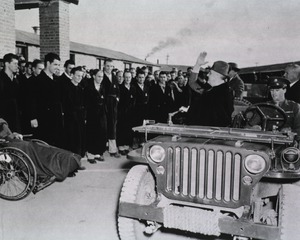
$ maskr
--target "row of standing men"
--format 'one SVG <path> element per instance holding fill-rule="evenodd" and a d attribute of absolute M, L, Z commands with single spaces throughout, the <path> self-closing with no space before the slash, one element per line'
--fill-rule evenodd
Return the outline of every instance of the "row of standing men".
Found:
<path fill-rule="evenodd" d="M 142 125 L 144 119 L 153 119 L 158 122 L 167 122 L 169 113 L 177 110 L 182 106 L 188 106 L 190 99 L 190 91 L 183 76 L 173 81 L 167 83 L 167 72 L 160 72 L 158 81 L 145 82 L 145 72 L 139 71 L 134 79 L 129 71 L 123 72 L 124 82 L 118 85 L 117 77 L 112 73 L 113 67 L 113 61 L 109 59 L 105 61 L 103 70 L 95 69 L 90 72 L 92 78 L 84 78 L 84 69 L 80 67 L 75 67 L 75 63 L 69 60 L 64 64 L 65 72 L 59 77 L 55 76 L 60 64 L 60 57 L 54 53 L 50 53 L 45 56 L 44 63 L 36 59 L 32 64 L 33 73 L 30 77 L 25 74 L 20 74 L 16 77 L 18 70 L 18 57 L 13 54 L 5 54 L 4 59 L 4 68 L 0 74 L 0 114 L 9 124 L 11 129 L 24 134 L 33 133 L 35 137 L 45 141 L 52 145 L 69 150 L 82 156 L 86 154 L 92 164 L 96 160 L 104 161 L 103 154 L 106 150 L 108 142 L 108 149 L 111 156 L 117 157 L 128 152 L 130 146 L 142 143 L 143 139 L 141 135 L 132 132 L 132 127 Z M 178 122 L 182 122 L 182 117 L 179 113 Z"/>

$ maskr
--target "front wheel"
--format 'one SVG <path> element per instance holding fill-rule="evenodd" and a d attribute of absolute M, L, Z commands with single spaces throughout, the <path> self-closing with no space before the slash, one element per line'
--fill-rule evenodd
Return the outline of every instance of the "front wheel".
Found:
<path fill-rule="evenodd" d="M 157 194 L 155 188 L 155 180 L 148 166 L 144 165 L 136 165 L 130 170 L 125 179 L 121 192 L 120 198 L 120 202 L 126 202 L 139 204 L 144 205 L 149 205 L 156 200 Z M 139 220 L 118 216 L 118 225 L 119 235 L 121 240 L 173 240 L 194 239 L 198 239 L 198 237 L 194 238 L 190 233 L 172 229 L 159 228 L 155 233 L 151 234 L 145 233 L 145 229 L 148 223 L 144 220 Z M 155 228 L 156 226 L 152 226 Z"/>
<path fill-rule="evenodd" d="M 300 239 L 300 229 L 299 231 L 300 213 L 299 203 L 300 195 L 300 186 L 298 185 L 292 184 L 288 184 L 282 186 L 280 197 L 281 201 L 281 208 L 279 214 L 281 224 L 281 240 L 283 240 Z"/>

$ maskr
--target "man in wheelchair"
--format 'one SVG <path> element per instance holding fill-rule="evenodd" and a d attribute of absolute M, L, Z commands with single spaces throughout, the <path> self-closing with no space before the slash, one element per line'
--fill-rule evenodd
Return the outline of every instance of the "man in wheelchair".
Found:
<path fill-rule="evenodd" d="M 12 200 L 17 200 L 26 196 L 32 191 L 36 192 L 56 181 L 62 181 L 69 176 L 74 176 L 74 172 L 85 169 L 81 165 L 81 156 L 65 150 L 48 145 L 38 141 L 24 141 L 21 134 L 11 132 L 6 121 L 0 118 L 0 197 Z M 30 175 L 34 176 L 31 179 Z"/>
<path fill-rule="evenodd" d="M 300 105 L 293 101 L 285 99 L 285 95 L 286 91 L 289 86 L 289 81 L 282 77 L 271 77 L 268 84 L 272 100 L 268 102 L 255 104 L 246 109 L 244 113 L 237 115 L 235 121 L 234 119 L 233 127 L 240 127 L 251 128 L 259 130 L 268 131 L 275 131 L 279 130 L 282 132 L 287 132 L 291 131 L 297 133 L 296 140 L 300 141 Z"/>

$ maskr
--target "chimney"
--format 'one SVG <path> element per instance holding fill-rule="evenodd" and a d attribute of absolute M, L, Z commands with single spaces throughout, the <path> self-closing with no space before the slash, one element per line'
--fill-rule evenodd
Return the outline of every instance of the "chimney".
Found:
<path fill-rule="evenodd" d="M 159 59 L 157 59 L 157 63 L 159 66 Z"/>
<path fill-rule="evenodd" d="M 34 26 L 32 27 L 33 29 L 35 34 L 39 35 L 39 34 L 40 30 L 39 32 L 40 28 L 39 26 Z"/>

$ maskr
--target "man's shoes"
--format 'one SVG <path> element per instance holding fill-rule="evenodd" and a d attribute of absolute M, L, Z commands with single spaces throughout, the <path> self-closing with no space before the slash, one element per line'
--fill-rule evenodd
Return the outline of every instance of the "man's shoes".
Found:
<path fill-rule="evenodd" d="M 119 158 L 122 156 L 117 152 L 115 153 L 110 153 L 111 158 L 112 157 Z"/>
<path fill-rule="evenodd" d="M 81 166 L 77 169 L 80 170 L 85 170 L 87 168 L 83 166 Z"/>
<path fill-rule="evenodd" d="M 88 162 L 92 164 L 96 164 L 97 163 L 95 159 L 93 158 L 94 159 L 91 158 L 86 160 L 88 161 Z"/>
<path fill-rule="evenodd" d="M 102 161 L 103 163 L 104 159 L 103 155 L 100 155 L 94 158 L 96 159 L 94 160 L 98 161 Z"/>
<path fill-rule="evenodd" d="M 127 155 L 126 150 L 119 150 L 119 153 L 122 155 L 126 155 L 126 153 Z"/>

